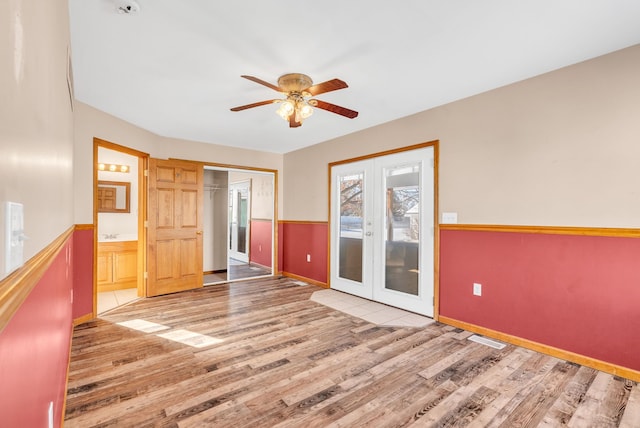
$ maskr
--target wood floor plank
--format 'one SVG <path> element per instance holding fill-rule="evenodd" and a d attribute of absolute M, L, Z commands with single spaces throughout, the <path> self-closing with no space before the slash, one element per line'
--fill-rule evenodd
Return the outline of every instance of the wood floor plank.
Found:
<path fill-rule="evenodd" d="M 547 374 L 559 360 L 543 355 L 528 350 L 519 367 L 506 377 L 494 388 L 500 391 L 501 395 L 482 411 L 477 419 L 473 421 L 470 425 L 476 427 L 493 427 L 508 426 L 503 423 L 522 403 L 526 401 L 529 394 L 540 382 L 542 382 Z"/>
<path fill-rule="evenodd" d="M 389 365 L 389 360 L 385 361 L 382 369 L 376 365 L 338 385 L 345 391 L 349 391 L 347 395 L 338 397 L 323 410 L 327 421 L 339 420 L 345 418 L 344 420 L 351 420 L 354 416 L 346 416 L 351 412 L 362 413 L 370 401 L 375 400 L 379 393 L 387 388 L 405 388 L 405 383 L 401 382 L 400 377 L 410 374 L 419 381 L 422 389 L 430 389 L 434 386 L 415 374 L 419 369 L 433 363 L 451 351 L 451 347 L 455 348 L 459 344 L 449 343 L 448 346 L 437 346 L 426 353 L 420 355 L 420 358 L 402 366 L 394 365 Z"/>
<path fill-rule="evenodd" d="M 537 426 L 542 420 L 557 398 L 563 391 L 570 380 L 577 372 L 579 367 L 577 365 L 560 361 L 549 371 L 542 381 L 537 384 L 533 389 L 529 391 L 525 399 L 518 407 L 514 409 L 504 421 L 502 425 L 509 426 Z"/>
<path fill-rule="evenodd" d="M 429 413 L 416 419 L 410 426 L 424 426 L 435 425 L 450 426 L 452 420 L 465 419 L 467 424 L 473 421 L 487 406 L 497 398 L 499 394 L 493 389 L 486 386 L 491 384 L 491 378 L 501 371 L 503 365 L 509 366 L 511 362 L 508 357 L 512 352 L 511 348 L 500 351 L 492 350 L 483 345 L 474 344 L 469 346 L 474 352 L 467 354 L 468 359 L 461 362 L 455 362 L 445 369 L 431 377 L 431 381 L 447 376 L 456 386 L 455 392 L 438 402 Z"/>
<path fill-rule="evenodd" d="M 466 396 L 474 393 L 480 387 L 499 389 L 500 382 L 517 368 L 517 366 L 526 356 L 527 351 L 520 348 L 516 348 L 511 352 L 507 353 L 495 364 L 473 379 L 466 385 L 459 385 L 452 383 L 455 387 L 455 395 L 447 396 L 439 396 L 440 400 L 436 403 L 432 402 L 430 396 L 423 404 L 422 399 L 418 399 L 415 403 L 410 403 L 409 412 L 398 409 L 398 413 L 411 414 L 408 418 L 406 416 L 398 421 L 398 426 L 407 426 L 423 416 L 425 408 L 432 408 L 445 399 L 450 400 L 456 403 L 462 402 Z M 477 416 L 466 422 L 472 425 L 483 426 L 482 422 L 476 424 Z M 481 412 L 488 406 L 483 406 L 482 411 L 479 408 L 477 413 L 483 414 L 486 418 L 488 414 Z M 494 400 L 487 403 L 490 407 Z M 438 412 L 443 413 L 440 408 Z"/>
<path fill-rule="evenodd" d="M 604 373 L 600 372 L 596 376 L 590 387 L 588 389 L 584 399 L 578 407 L 567 425 L 570 427 L 582 427 L 594 420 L 594 415 L 598 415 L 598 410 L 602 402 L 606 397 L 607 390 L 609 386 L 609 383 L 613 381 L 613 377 Z"/>
<path fill-rule="evenodd" d="M 467 426 L 471 427 L 552 426 L 605 426 L 638 427 L 640 418 L 640 393 L 637 383 L 511 345 L 499 350 L 466 340 L 472 333 L 436 322 L 423 328 L 381 327 L 309 300 L 312 293 L 321 289 L 311 285 L 303 287 L 286 278 L 272 277 L 206 287 L 198 290 L 140 300 L 105 313 L 100 319 L 75 327 L 73 336 L 64 427 L 338 427 Z M 185 330 L 214 338 L 217 342 L 200 349 L 115 323 L 138 319 L 168 326 L 163 332 Z"/>
<path fill-rule="evenodd" d="M 635 388 L 632 383 L 631 389 L 625 408 L 624 413 L 619 426 L 622 428 L 634 428 L 639 425 L 640 417 L 640 387 L 639 389 L 636 384 Z"/>
<path fill-rule="evenodd" d="M 571 416 L 582 401 L 588 389 L 595 378 L 597 370 L 585 367 L 580 367 L 575 375 L 565 387 L 563 392 L 546 414 L 540 425 L 549 427 L 560 426 L 566 426 L 569 422 Z"/>
<path fill-rule="evenodd" d="M 425 414 L 425 409 L 431 409 L 454 392 L 462 390 L 467 392 L 477 389 L 479 386 L 492 387 L 491 381 L 495 379 L 502 379 L 506 372 L 510 372 L 514 369 L 509 365 L 522 357 L 516 352 L 511 352 L 507 354 L 494 365 L 485 370 L 483 374 L 473 379 L 468 385 L 461 387 L 449 379 L 444 385 L 449 381 L 449 386 L 446 390 L 449 394 L 442 394 L 442 390 L 437 396 L 438 402 L 433 401 L 432 388 L 421 375 L 420 378 L 424 380 L 421 385 L 416 385 L 413 391 L 403 388 L 403 394 L 396 399 L 389 407 L 390 411 L 384 416 L 380 416 L 379 421 L 385 426 L 407 426 L 413 423 Z"/>

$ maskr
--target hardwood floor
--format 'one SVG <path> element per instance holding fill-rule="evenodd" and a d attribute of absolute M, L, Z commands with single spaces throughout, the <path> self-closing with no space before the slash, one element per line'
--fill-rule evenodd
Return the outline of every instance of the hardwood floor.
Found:
<path fill-rule="evenodd" d="M 389 427 L 416 426 L 531 427 L 538 426 L 603 427 L 640 427 L 640 390 L 637 383 L 511 345 L 499 350 L 467 340 L 470 333 L 437 323 L 421 328 L 380 327 L 308 300 L 317 287 L 296 285 L 289 279 L 268 278 L 207 287 L 199 290 L 140 300 L 115 310 L 100 319 L 76 327 L 73 336 L 65 427 L 209 427 L 325 427 Z M 135 319 L 145 332 L 117 324 Z M 193 347 L 160 336 L 183 337 Z"/>

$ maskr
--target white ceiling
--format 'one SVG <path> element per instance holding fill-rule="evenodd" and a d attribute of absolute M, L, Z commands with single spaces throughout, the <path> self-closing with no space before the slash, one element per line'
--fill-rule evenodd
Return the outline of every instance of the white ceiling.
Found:
<path fill-rule="evenodd" d="M 75 93 L 78 100 L 162 136 L 275 152 L 284 153 L 367 128 L 619 49 L 640 43 L 640 0 L 414 0 L 392 1 L 370 0 L 281 1 L 265 0 L 137 0 L 141 10 L 135 14 L 117 14 L 115 5 L 129 0 L 69 0 Z M 246 73 L 275 84 L 280 75 L 292 72 L 305 73 L 318 83 L 337 77 L 349 83 L 349 88 L 321 95 L 317 98 L 358 111 L 360 116 L 352 120 L 319 109 L 299 128 L 292 128 L 275 114 L 276 104 L 231 113 L 231 107 L 279 97 L 278 93 L 239 76 Z"/>

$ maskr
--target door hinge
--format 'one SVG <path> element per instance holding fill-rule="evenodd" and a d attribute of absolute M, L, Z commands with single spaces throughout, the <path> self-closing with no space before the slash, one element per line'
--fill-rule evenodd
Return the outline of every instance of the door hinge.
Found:
<path fill-rule="evenodd" d="M 144 272 L 144 276 L 143 277 L 145 280 L 148 279 L 148 272 Z"/>
<path fill-rule="evenodd" d="M 146 169 L 143 171 L 143 175 L 146 177 L 148 177 L 149 173 L 149 171 L 150 170 Z"/>
<path fill-rule="evenodd" d="M 148 222 L 149 221 L 145 220 L 143 226 L 144 224 L 145 229 L 146 228 L 150 227 L 148 226 Z"/>

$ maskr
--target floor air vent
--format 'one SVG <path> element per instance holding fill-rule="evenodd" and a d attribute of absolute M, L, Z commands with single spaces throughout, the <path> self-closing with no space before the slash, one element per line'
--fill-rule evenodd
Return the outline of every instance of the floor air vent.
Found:
<path fill-rule="evenodd" d="M 496 349 L 503 349 L 506 345 L 506 344 L 490 339 L 477 335 L 473 335 L 468 337 L 468 340 L 488 346 L 489 346 Z"/>

